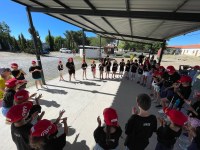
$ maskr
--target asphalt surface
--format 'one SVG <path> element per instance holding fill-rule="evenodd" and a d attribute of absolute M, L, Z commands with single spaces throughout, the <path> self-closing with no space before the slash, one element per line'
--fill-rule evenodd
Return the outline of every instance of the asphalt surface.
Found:
<path fill-rule="evenodd" d="M 0 52 L 0 67 L 4 67 L 9 68 L 11 63 L 17 63 L 21 69 L 25 71 L 27 73 L 26 80 L 28 80 L 28 86 L 30 86 L 34 84 L 34 80 L 33 82 L 30 72 L 29 74 L 29 68 L 31 65 L 31 61 L 36 59 L 35 55 L 28 54 L 22 53 L 16 53 L 4 52 Z M 57 65 L 59 60 L 62 60 L 64 65 L 65 67 L 66 62 L 67 62 L 67 58 L 72 57 L 73 57 L 73 54 L 62 53 L 58 52 L 53 52 L 48 55 L 42 56 L 41 55 L 41 60 L 43 68 L 45 78 L 47 81 L 55 78 L 59 76 L 57 69 Z M 81 60 L 75 58 L 75 62 L 76 70 L 81 68 Z M 67 69 L 64 67 L 64 74 L 68 73 Z M 77 53 L 76 55 L 78 55 Z"/>

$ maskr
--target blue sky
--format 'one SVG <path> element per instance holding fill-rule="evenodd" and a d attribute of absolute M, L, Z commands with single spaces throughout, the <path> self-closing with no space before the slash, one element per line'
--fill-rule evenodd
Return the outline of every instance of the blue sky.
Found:
<path fill-rule="evenodd" d="M 28 22 L 26 11 L 24 6 L 20 5 L 9 0 L 0 0 L 0 22 L 4 21 L 5 22 L 10 26 L 11 31 L 11 35 L 16 37 L 21 33 L 23 33 L 26 38 L 31 38 L 29 33 L 28 32 L 29 25 Z M 63 33 L 67 30 L 81 30 L 81 29 L 77 27 L 58 20 L 59 19 L 56 19 L 41 13 L 32 13 L 33 20 L 35 28 L 39 31 L 41 39 L 44 41 L 45 37 L 48 33 L 48 30 L 50 30 L 52 35 L 55 36 L 64 36 Z M 200 31 L 196 31 L 191 33 L 173 38 L 168 41 L 169 46 L 170 45 L 177 45 L 196 44 L 200 44 Z M 88 37 L 89 36 L 95 36 L 95 34 L 91 33 L 86 33 Z"/>

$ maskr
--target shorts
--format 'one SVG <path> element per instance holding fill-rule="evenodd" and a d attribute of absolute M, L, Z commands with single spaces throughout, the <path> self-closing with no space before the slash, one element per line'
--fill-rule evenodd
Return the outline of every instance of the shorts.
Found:
<path fill-rule="evenodd" d="M 147 77 L 148 75 L 149 77 L 149 72 L 148 71 L 144 71 L 143 74 L 143 75 Z"/>
<path fill-rule="evenodd" d="M 173 150 L 173 146 L 166 147 L 166 146 L 159 142 L 158 142 L 156 146 L 155 150 Z"/>
<path fill-rule="evenodd" d="M 160 86 L 158 86 L 153 80 L 152 85 L 153 89 L 157 92 L 160 92 Z"/>
<path fill-rule="evenodd" d="M 43 80 L 40 78 L 36 78 L 38 79 L 33 79 L 36 81 Z"/>
<path fill-rule="evenodd" d="M 63 70 L 60 70 L 59 73 L 61 75 L 63 75 Z"/>
<path fill-rule="evenodd" d="M 120 68 L 120 72 L 124 72 L 124 68 Z"/>
<path fill-rule="evenodd" d="M 165 90 L 167 87 L 162 86 L 160 90 L 160 97 L 163 98 L 167 98 L 169 100 L 173 98 L 174 94 L 174 93 L 173 89 L 168 89 L 166 92 Z"/>
<path fill-rule="evenodd" d="M 6 116 L 7 114 L 10 109 L 11 108 L 2 107 L 2 112 L 3 116 L 7 117 Z"/>
<path fill-rule="evenodd" d="M 95 146 L 93 149 L 94 150 L 104 150 L 97 142 Z M 118 147 L 114 149 L 108 149 L 111 150 L 118 150 Z"/>
<path fill-rule="evenodd" d="M 70 75 L 75 74 L 75 70 L 70 70 L 68 71 Z"/>

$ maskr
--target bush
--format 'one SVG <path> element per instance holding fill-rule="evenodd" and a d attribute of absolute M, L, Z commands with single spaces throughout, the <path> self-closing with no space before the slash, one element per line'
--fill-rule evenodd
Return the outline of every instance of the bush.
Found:
<path fill-rule="evenodd" d="M 128 54 L 124 55 L 125 58 L 130 58 L 130 55 L 126 55 Z"/>
<path fill-rule="evenodd" d="M 124 55 L 120 53 L 116 53 L 116 56 L 122 56 Z"/>

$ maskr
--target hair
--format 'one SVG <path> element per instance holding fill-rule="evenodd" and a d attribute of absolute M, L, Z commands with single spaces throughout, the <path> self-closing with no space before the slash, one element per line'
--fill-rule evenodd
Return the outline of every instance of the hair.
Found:
<path fill-rule="evenodd" d="M 41 150 L 43 147 L 45 143 L 45 137 L 35 137 L 31 136 L 29 137 L 30 147 L 36 150 Z"/>
<path fill-rule="evenodd" d="M 139 94 L 137 97 L 137 100 L 138 106 L 142 109 L 146 111 L 150 109 L 151 105 L 151 99 L 147 94 L 141 93 L 143 94 Z"/>

